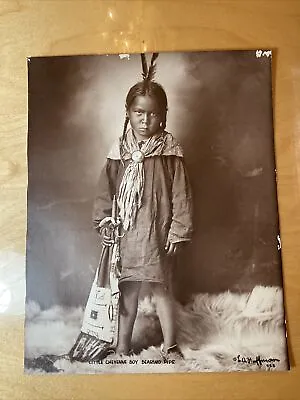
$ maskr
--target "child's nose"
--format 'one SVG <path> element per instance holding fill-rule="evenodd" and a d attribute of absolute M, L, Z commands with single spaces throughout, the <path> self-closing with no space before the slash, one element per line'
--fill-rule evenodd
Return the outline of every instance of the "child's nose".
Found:
<path fill-rule="evenodd" d="M 146 113 L 145 114 L 144 112 L 143 117 L 142 119 L 143 123 L 148 123 L 149 121 L 150 115 Z"/>

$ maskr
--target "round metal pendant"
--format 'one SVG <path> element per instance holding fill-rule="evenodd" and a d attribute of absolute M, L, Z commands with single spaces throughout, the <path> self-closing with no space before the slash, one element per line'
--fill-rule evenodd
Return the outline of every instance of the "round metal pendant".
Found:
<path fill-rule="evenodd" d="M 144 159 L 144 155 L 142 151 L 138 150 L 134 151 L 131 155 L 131 158 L 134 162 L 139 163 L 143 161 Z"/>

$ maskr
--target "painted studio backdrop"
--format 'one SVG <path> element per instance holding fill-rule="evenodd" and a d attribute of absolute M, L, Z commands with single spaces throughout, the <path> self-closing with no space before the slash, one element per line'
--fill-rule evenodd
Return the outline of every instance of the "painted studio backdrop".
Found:
<path fill-rule="evenodd" d="M 178 138 L 184 149 L 186 163 L 193 191 L 195 232 L 192 242 L 181 255 L 175 270 L 175 290 L 177 298 L 184 304 L 193 292 L 217 293 L 228 290 L 241 293 L 251 291 L 256 285 L 281 286 L 281 274 L 280 255 L 277 249 L 278 224 L 273 139 L 271 81 L 271 58 L 265 57 L 257 58 L 254 50 L 228 52 L 174 53 L 159 54 L 156 80 L 166 89 L 169 106 L 166 129 Z M 91 56 L 34 58 L 29 60 L 29 128 L 28 151 L 29 174 L 27 260 L 27 301 L 35 301 L 43 310 L 54 305 L 73 306 L 85 305 L 100 253 L 100 243 L 92 224 L 92 209 L 98 178 L 112 143 L 122 134 L 125 112 L 125 99 L 128 89 L 141 78 L 140 55 Z"/>

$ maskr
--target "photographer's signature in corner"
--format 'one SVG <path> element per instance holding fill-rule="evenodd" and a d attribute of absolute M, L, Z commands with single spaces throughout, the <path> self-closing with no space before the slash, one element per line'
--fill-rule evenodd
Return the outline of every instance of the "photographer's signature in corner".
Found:
<path fill-rule="evenodd" d="M 264 365 L 268 368 L 276 368 L 276 364 L 280 362 L 280 359 L 269 357 L 271 358 L 262 358 L 258 355 L 254 360 L 254 358 L 240 355 L 237 355 L 237 356 L 233 358 L 233 361 L 239 363 L 252 365 L 256 364 L 257 366 L 261 367 Z"/>

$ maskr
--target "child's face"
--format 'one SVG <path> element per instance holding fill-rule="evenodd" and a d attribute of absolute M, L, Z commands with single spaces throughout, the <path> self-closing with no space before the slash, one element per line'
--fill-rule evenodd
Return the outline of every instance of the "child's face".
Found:
<path fill-rule="evenodd" d="M 132 128 L 137 138 L 141 140 L 152 136 L 157 133 L 160 128 L 160 123 L 162 122 L 162 118 L 161 113 L 155 100 L 155 99 L 147 95 L 145 96 L 137 96 L 129 108 L 127 112 L 130 122 Z"/>

